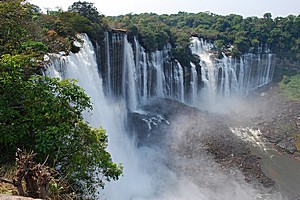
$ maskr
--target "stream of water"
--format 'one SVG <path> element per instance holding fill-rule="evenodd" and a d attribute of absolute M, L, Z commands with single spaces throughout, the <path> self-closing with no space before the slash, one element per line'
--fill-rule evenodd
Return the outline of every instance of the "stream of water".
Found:
<path fill-rule="evenodd" d="M 237 128 L 232 128 L 231 131 L 250 144 L 251 150 L 257 156 L 261 157 L 260 163 L 263 171 L 267 176 L 274 180 L 278 189 L 282 194 L 290 199 L 295 200 L 300 198 L 300 162 L 290 155 L 285 153 L 280 153 L 274 148 L 274 144 L 268 142 L 261 137 L 262 134 L 259 129 L 255 129 L 247 127 L 241 127 Z"/>

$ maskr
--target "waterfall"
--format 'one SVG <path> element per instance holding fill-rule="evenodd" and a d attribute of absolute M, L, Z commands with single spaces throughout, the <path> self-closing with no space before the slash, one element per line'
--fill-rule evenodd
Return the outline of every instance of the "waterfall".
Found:
<path fill-rule="evenodd" d="M 105 68 L 107 69 L 107 74 L 106 79 L 108 83 L 108 85 L 111 85 L 111 73 L 110 58 L 110 41 L 108 32 L 105 32 L 105 50 L 106 48 L 105 55 L 106 64 Z M 111 95 L 111 90 L 109 90 L 108 93 L 111 97 L 112 93 Z"/>
<path fill-rule="evenodd" d="M 106 129 L 109 138 L 108 151 L 111 153 L 113 161 L 118 163 L 121 162 L 124 166 L 124 175 L 118 182 L 107 183 L 105 191 L 100 191 L 101 195 L 99 198 L 110 199 L 114 200 L 139 198 L 149 196 L 156 192 L 150 186 L 153 178 L 147 173 L 143 172 L 144 168 L 142 160 L 143 158 L 135 148 L 134 141 L 128 137 L 124 124 L 127 114 L 126 104 L 123 100 L 117 101 L 111 101 L 111 97 L 104 95 L 104 89 L 102 83 L 96 60 L 96 56 L 91 43 L 85 34 L 82 38 L 84 42 L 79 53 L 74 54 L 72 53 L 66 57 L 52 56 L 52 65 L 46 69 L 45 75 L 53 77 L 57 77 L 62 79 L 69 78 L 76 79 L 79 86 L 83 88 L 90 97 L 93 104 L 92 115 L 91 112 L 84 112 L 84 119 L 88 121 L 93 127 L 102 127 Z"/>
<path fill-rule="evenodd" d="M 191 98 L 190 102 L 192 105 L 196 105 L 196 104 L 198 100 L 198 79 L 197 74 L 196 67 L 193 63 L 189 63 L 191 64 L 191 79 L 190 83 L 191 87 Z"/>
<path fill-rule="evenodd" d="M 182 102 L 196 106 L 202 104 L 206 104 L 212 106 L 218 99 L 241 95 L 247 95 L 252 91 L 268 83 L 272 80 L 274 69 L 274 55 L 269 53 L 265 54 L 257 54 L 247 53 L 238 58 L 227 57 L 224 53 L 222 59 L 217 59 L 211 52 L 213 45 L 201 39 L 196 38 L 192 38 L 191 45 L 191 49 L 193 53 L 199 56 L 200 60 L 199 66 L 197 70 L 195 64 L 191 63 L 188 71 L 180 63 L 169 58 L 169 46 L 162 50 L 148 53 L 144 49 L 135 37 L 132 45 L 128 40 L 126 34 L 122 33 L 106 33 L 104 45 L 104 61 L 105 66 L 100 73 L 103 80 L 104 93 L 109 96 L 120 100 L 124 100 L 129 110 L 133 111 L 137 109 L 138 105 L 150 98 L 155 97 L 171 98 Z"/>
<path fill-rule="evenodd" d="M 132 111 L 136 110 L 139 105 L 150 98 L 158 97 L 175 99 L 184 103 L 207 109 L 213 108 L 216 102 L 221 102 L 223 98 L 247 95 L 254 90 L 270 82 L 272 79 L 274 68 L 274 55 L 269 53 L 254 54 L 250 53 L 245 54 L 238 58 L 227 57 L 224 53 L 222 59 L 218 59 L 212 51 L 214 47 L 212 44 L 202 39 L 192 38 L 190 47 L 193 54 L 199 55 L 200 61 L 196 67 L 195 62 L 189 66 L 182 66 L 178 61 L 170 59 L 170 46 L 166 46 L 162 51 L 146 52 L 137 39 L 133 38 L 132 44 L 129 42 L 125 33 L 105 33 L 105 54 L 104 58 L 105 68 L 101 70 L 104 86 L 108 95 L 113 96 L 117 99 L 124 99 L 128 109 Z"/>
<path fill-rule="evenodd" d="M 124 41 L 124 55 L 123 62 L 124 60 L 123 67 L 123 81 L 122 88 L 123 92 L 122 96 L 125 97 L 126 95 L 129 103 L 128 108 L 129 106 L 129 110 L 133 111 L 136 110 L 138 102 L 137 86 L 138 85 L 137 81 L 136 66 L 135 68 L 134 57 L 132 47 L 129 43 L 127 39 L 127 36 L 125 36 Z"/>
<path fill-rule="evenodd" d="M 151 54 L 152 57 L 153 65 L 155 69 L 156 73 L 156 76 L 155 81 L 156 79 L 156 84 L 155 95 L 158 97 L 164 97 L 166 92 L 165 91 L 165 86 L 164 88 L 165 80 L 163 70 L 163 52 L 159 51 L 157 51 Z"/>
<path fill-rule="evenodd" d="M 218 194 L 211 188 L 200 188 L 191 181 L 189 177 L 182 177 L 170 169 L 162 161 L 163 153 L 154 148 L 148 147 L 137 147 L 135 139 L 130 136 L 126 124 L 129 112 L 144 112 L 139 110 L 139 106 L 151 98 L 159 97 L 175 99 L 187 104 L 198 105 L 202 94 L 209 100 L 215 98 L 218 92 L 226 96 L 246 89 L 250 91 L 271 80 L 273 71 L 273 56 L 268 56 L 266 62 L 264 55 L 261 61 L 256 58 L 256 63 L 252 63 L 251 55 L 246 55 L 239 60 L 226 57 L 221 60 L 213 59 L 209 53 L 212 45 L 202 40 L 193 39 L 191 50 L 201 57 L 200 67 L 191 63 L 191 70 L 186 70 L 180 63 L 169 58 L 169 47 L 165 47 L 162 51 L 146 52 L 135 37 L 130 44 L 125 33 L 106 33 L 102 51 L 104 59 L 100 61 L 103 67 L 98 67 L 93 46 L 86 35 L 82 36 L 83 43 L 80 52 L 65 57 L 51 56 L 52 65 L 44 72 L 47 76 L 76 79 L 78 85 L 82 87 L 91 98 L 93 105 L 93 111 L 88 111 L 83 114 L 85 119 L 94 127 L 104 127 L 107 131 L 109 142 L 108 148 L 114 162 L 123 163 L 125 175 L 115 182 L 107 183 L 104 191 L 99 190 L 100 194 L 99 199 L 108 199 L 115 200 L 128 199 L 137 200 L 141 199 L 148 200 L 156 199 L 161 200 L 173 199 L 177 200 L 196 199 L 202 200 L 219 199 L 225 194 L 228 199 L 254 199 L 256 194 L 253 190 L 233 182 Z M 224 174 L 213 174 L 217 181 L 227 179 Z M 253 71 L 250 69 L 260 61 L 262 69 Z M 157 113 L 158 119 L 170 123 Z M 253 78 L 253 74 L 259 76 L 259 78 Z M 151 120 L 154 125 L 158 120 Z M 200 81 L 204 82 L 202 89 Z"/>
<path fill-rule="evenodd" d="M 117 45 L 117 47 L 112 49 L 112 54 L 109 54 L 107 48 L 105 54 L 107 59 L 106 63 L 111 63 L 105 65 L 110 69 L 104 69 L 101 73 L 103 78 L 108 77 L 104 75 L 108 72 L 112 81 L 104 81 L 106 88 L 110 88 L 112 94 L 114 94 L 120 98 L 125 98 L 130 110 L 135 110 L 137 105 L 138 105 L 152 97 L 172 98 L 183 102 L 185 101 L 184 74 L 184 68 L 176 61 L 172 61 L 168 58 L 170 49 L 167 45 L 162 51 L 149 52 L 145 52 L 145 50 L 134 37 L 133 44 L 129 43 L 126 34 L 113 33 L 111 38 L 118 38 L 110 42 L 112 44 L 105 44 L 106 47 Z M 122 63 L 120 66 L 119 55 L 123 55 Z M 113 61 L 114 64 L 111 64 L 113 59 L 119 62 Z M 118 46 L 123 46 L 123 49 L 122 49 Z M 118 56 L 111 55 L 113 54 Z"/>
<path fill-rule="evenodd" d="M 213 47 L 212 44 L 208 43 L 202 39 L 200 40 L 194 38 L 191 43 L 191 47 L 190 47 L 193 54 L 195 54 L 199 56 L 201 60 L 200 62 L 201 70 L 201 79 L 204 85 L 204 87 L 201 92 L 202 100 L 205 103 L 211 104 L 209 103 L 215 101 L 216 90 L 217 88 L 216 84 L 217 78 L 216 70 L 219 70 L 215 67 L 215 63 L 213 63 L 213 59 L 211 59 L 212 54 L 211 56 L 210 49 Z"/>
<path fill-rule="evenodd" d="M 217 59 L 213 53 L 212 54 L 213 45 L 199 38 L 193 37 L 191 43 L 191 49 L 192 53 L 198 55 L 200 59 L 201 73 L 201 78 L 204 85 L 201 95 L 205 96 L 209 102 L 215 102 L 217 99 L 241 95 L 246 95 L 258 88 L 268 83 L 272 80 L 274 69 L 274 55 L 270 53 L 261 53 L 257 54 L 249 53 L 243 55 L 239 58 L 235 58 L 229 57 L 224 54 L 222 59 Z"/>

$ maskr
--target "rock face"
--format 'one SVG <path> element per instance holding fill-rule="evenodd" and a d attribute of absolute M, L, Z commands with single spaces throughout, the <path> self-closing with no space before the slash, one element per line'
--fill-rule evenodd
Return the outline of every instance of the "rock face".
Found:
<path fill-rule="evenodd" d="M 275 158 L 276 161 L 272 163 L 271 169 L 276 171 L 275 175 L 281 178 L 275 180 L 278 187 L 283 189 L 283 193 L 287 196 L 287 199 L 296 200 L 300 200 L 299 184 L 300 164 L 299 160 L 300 156 L 300 130 L 298 125 L 300 113 L 300 102 L 287 99 L 282 92 L 278 85 L 275 83 L 266 88 L 262 88 L 264 93 L 263 97 L 261 91 L 257 91 L 257 94 L 253 96 L 253 99 L 250 98 L 248 102 L 252 110 L 255 110 L 256 114 L 252 115 L 252 120 L 261 131 L 261 135 L 265 140 L 266 142 L 270 142 L 274 148 L 278 151 L 284 159 L 282 160 Z M 290 153 L 293 157 L 286 155 Z M 282 171 L 278 170 L 280 166 Z M 272 156 L 269 160 L 273 160 Z"/>
<path fill-rule="evenodd" d="M 17 196 L 9 195 L 0 194 L 0 199 L 3 200 L 35 200 L 32 198 L 20 196 Z"/>
<path fill-rule="evenodd" d="M 232 175 L 242 173 L 247 182 L 255 183 L 259 187 L 263 186 L 269 188 L 274 186 L 274 182 L 262 172 L 259 162 L 259 157 L 252 155 L 246 143 L 238 137 L 232 133 L 227 125 L 221 121 L 222 118 L 217 115 L 208 113 L 173 100 L 165 99 L 156 99 L 143 106 L 143 113 L 131 113 L 129 117 L 130 130 L 135 134 L 139 146 L 156 146 L 163 149 L 167 152 L 170 158 L 168 162 L 169 167 L 174 169 L 183 174 L 191 177 L 197 177 L 197 173 L 206 168 L 216 168 L 220 169 L 224 172 Z M 200 184 L 205 184 L 200 181 Z"/>
<path fill-rule="evenodd" d="M 299 144 L 300 128 L 299 123 L 300 125 L 299 115 L 300 117 L 300 102 L 290 100 L 283 96 L 279 88 L 276 84 L 272 84 L 264 93 L 265 95 L 258 98 L 250 103 L 255 109 L 259 111 L 256 118 L 252 119 L 261 130 L 263 134 L 261 135 L 276 146 L 281 152 L 286 152 L 292 154 L 296 157 L 300 157 L 300 148 Z"/>

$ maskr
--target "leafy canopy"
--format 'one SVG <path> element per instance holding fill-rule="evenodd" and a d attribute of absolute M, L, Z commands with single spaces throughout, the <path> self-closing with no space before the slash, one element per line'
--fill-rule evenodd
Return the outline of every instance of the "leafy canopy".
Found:
<path fill-rule="evenodd" d="M 95 8 L 94 3 L 90 3 L 85 1 L 84 2 L 78 1 L 79 2 L 75 2 L 69 7 L 68 11 L 72 12 L 76 12 L 77 13 L 81 16 L 85 17 L 91 21 L 93 22 L 100 23 L 103 16 L 98 13 L 96 6 Z"/>
<path fill-rule="evenodd" d="M 122 172 L 121 167 L 112 162 L 110 155 L 106 150 L 107 144 L 107 137 L 103 128 L 93 129 L 84 121 L 81 112 L 92 107 L 89 98 L 80 87 L 76 85 L 74 80 L 61 80 L 33 74 L 34 68 L 32 58 L 22 55 L 2 55 L 0 62 L 0 69 L 1 73 L 0 78 L 0 133 L 0 143 L 1 163 L 14 160 L 14 151 L 18 148 L 29 150 L 34 150 L 37 154 L 38 162 L 43 162 L 44 159 L 48 157 L 48 165 L 57 168 L 59 165 L 59 170 L 62 174 L 67 175 L 74 187 L 78 189 L 88 188 L 92 189 L 99 185 L 104 188 L 102 176 L 107 180 L 117 180 Z M 99 176 L 95 176 L 95 172 L 99 173 Z"/>
<path fill-rule="evenodd" d="M 122 29 L 127 29 L 130 33 L 134 33 L 138 38 L 143 46 L 149 51 L 159 50 L 168 43 L 174 48 L 175 56 L 178 60 L 187 62 L 183 59 L 188 57 L 189 52 L 184 49 L 189 46 L 189 38 L 192 36 L 197 36 L 216 43 L 218 50 L 237 57 L 244 53 L 251 52 L 256 53 L 261 46 L 267 45 L 273 53 L 275 53 L 280 59 L 300 60 L 299 46 L 300 42 L 299 38 L 300 28 L 300 15 L 296 16 L 292 15 L 285 17 L 279 17 L 272 19 L 271 13 L 265 13 L 262 18 L 254 17 L 243 18 L 242 16 L 234 14 L 223 16 L 207 12 L 194 13 L 178 12 L 177 14 L 165 15 L 167 14 L 159 15 L 152 13 L 132 14 L 132 13 L 115 17 L 106 17 L 107 21 L 113 28 Z M 133 32 L 132 27 L 135 27 Z"/>

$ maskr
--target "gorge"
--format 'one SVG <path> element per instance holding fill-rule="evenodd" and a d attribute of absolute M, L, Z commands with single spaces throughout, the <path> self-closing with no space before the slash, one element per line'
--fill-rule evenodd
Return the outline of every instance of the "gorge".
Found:
<path fill-rule="evenodd" d="M 192 38 L 190 47 L 193 53 L 199 57 L 199 63 L 190 63 L 190 66 L 183 66 L 177 61 L 173 59 L 168 45 L 161 51 L 146 53 L 136 38 L 130 43 L 125 32 L 106 33 L 104 43 L 95 49 L 86 35 L 82 36 L 83 43 L 79 53 L 66 56 L 51 56 L 52 65 L 45 72 L 47 76 L 76 79 L 78 83 L 92 99 L 94 110 L 84 114 L 86 120 L 94 127 L 102 126 L 106 129 L 109 136 L 109 150 L 115 162 L 122 162 L 124 167 L 124 175 L 118 182 L 108 183 L 105 190 L 100 192 L 99 198 L 110 199 L 248 199 L 284 199 L 284 197 L 274 189 L 274 182 L 264 175 L 259 165 L 258 157 L 252 156 L 243 137 L 236 137 L 232 128 L 253 124 L 239 121 L 229 121 L 230 115 L 243 112 L 247 105 L 241 106 L 247 95 L 259 88 L 271 82 L 274 70 L 275 55 L 262 48 L 261 52 L 244 54 L 239 58 L 227 57 L 224 53 L 223 58 L 216 58 L 211 52 L 213 45 L 202 39 Z M 253 164 L 254 171 L 247 170 L 249 163 Z M 242 165 L 246 165 L 239 168 L 236 164 Z"/>
<path fill-rule="evenodd" d="M 209 12 L 164 14 L 148 13 L 103 16 L 91 2 L 76 1 L 65 11 L 59 8 L 46 11 L 26 0 L 0 1 L 0 188 L 1 198 L 11 195 L 45 199 L 84 199 L 141 200 L 196 199 L 205 200 L 234 199 L 299 200 L 300 163 L 300 64 L 300 14 L 272 18 L 272 13 L 266 13 L 262 16 L 245 17 L 236 13 L 223 16 Z"/>

